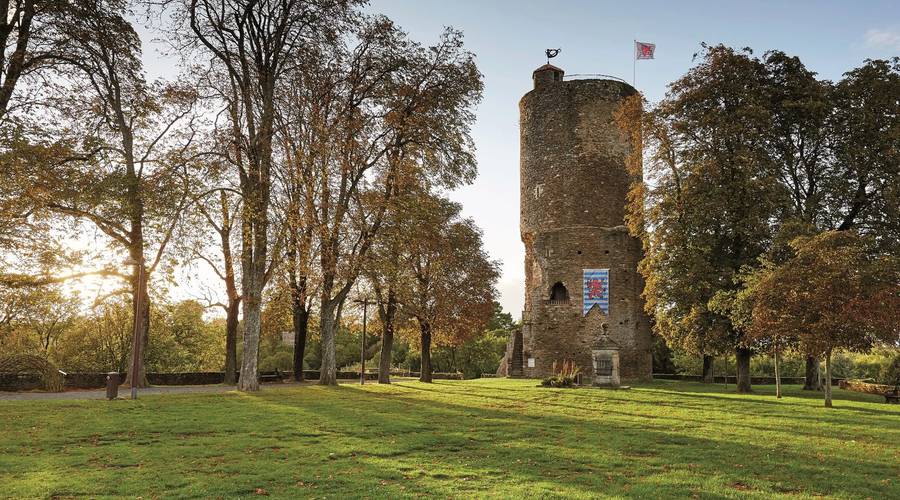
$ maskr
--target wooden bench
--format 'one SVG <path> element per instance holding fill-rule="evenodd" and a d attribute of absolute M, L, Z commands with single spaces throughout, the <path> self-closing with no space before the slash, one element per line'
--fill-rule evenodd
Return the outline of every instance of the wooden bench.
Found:
<path fill-rule="evenodd" d="M 896 386 L 893 392 L 887 392 L 883 394 L 885 398 L 885 403 L 900 404 L 900 386 Z"/>
<path fill-rule="evenodd" d="M 280 371 L 276 370 L 275 372 L 260 372 L 259 379 L 260 383 L 280 382 L 284 379 Z"/>

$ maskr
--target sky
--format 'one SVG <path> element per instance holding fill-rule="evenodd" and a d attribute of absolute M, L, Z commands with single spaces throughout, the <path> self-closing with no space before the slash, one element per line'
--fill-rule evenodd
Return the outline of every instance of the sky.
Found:
<path fill-rule="evenodd" d="M 664 97 L 668 83 L 685 74 L 702 42 L 752 48 L 757 55 L 774 48 L 797 56 L 820 77 L 835 80 L 867 58 L 883 58 L 900 55 L 900 1 L 831 2 L 791 1 L 736 2 L 720 1 L 596 1 L 455 0 L 451 1 L 373 0 L 369 10 L 385 14 L 410 33 L 411 38 L 426 44 L 435 40 L 445 25 L 463 30 L 467 48 L 475 53 L 485 82 L 484 98 L 477 111 L 477 123 L 473 129 L 480 174 L 474 183 L 449 195 L 463 205 L 464 216 L 472 217 L 483 230 L 486 248 L 492 257 L 502 261 L 502 275 L 498 288 L 503 309 L 519 319 L 524 301 L 524 248 L 519 235 L 519 160 L 518 99 L 532 88 L 531 71 L 545 63 L 544 49 L 561 47 L 562 51 L 552 62 L 570 74 L 608 74 L 632 81 L 634 39 L 656 44 L 656 59 L 636 62 L 636 86 L 652 103 Z"/>
<path fill-rule="evenodd" d="M 692 58 L 702 42 L 752 48 L 757 55 L 774 48 L 799 57 L 809 69 L 832 81 L 869 58 L 885 58 L 900 55 L 900 1 L 760 1 L 752 2 L 648 1 L 619 2 L 576 0 L 551 2 L 546 0 L 372 0 L 368 11 L 387 15 L 420 43 L 434 43 L 445 25 L 464 31 L 466 48 L 475 53 L 485 84 L 484 98 L 477 110 L 477 122 L 473 130 L 480 173 L 475 183 L 449 194 L 483 230 L 485 246 L 492 258 L 502 261 L 502 276 L 498 285 L 502 307 L 519 319 L 524 299 L 524 249 L 519 236 L 519 158 L 518 99 L 532 88 L 531 71 L 546 62 L 545 48 L 562 48 L 560 55 L 551 61 L 569 74 L 606 74 L 632 81 L 634 40 L 656 44 L 656 59 L 636 63 L 636 86 L 652 103 L 664 97 L 668 83 L 682 76 L 693 65 Z M 174 74 L 170 61 L 146 50 L 145 63 L 150 75 Z"/>

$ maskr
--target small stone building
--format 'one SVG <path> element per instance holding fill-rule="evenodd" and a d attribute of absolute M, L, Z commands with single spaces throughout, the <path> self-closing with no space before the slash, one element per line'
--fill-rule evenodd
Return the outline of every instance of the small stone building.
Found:
<path fill-rule="evenodd" d="M 520 100 L 521 237 L 525 247 L 526 287 L 522 329 L 511 336 L 501 371 L 509 376 L 542 377 L 550 375 L 553 363 L 573 359 L 589 381 L 593 375 L 592 350 L 602 323 L 609 323 L 609 337 L 619 346 L 620 372 L 622 379 L 642 379 L 651 377 L 652 366 L 650 325 L 641 296 L 643 281 L 636 269 L 642 255 L 640 240 L 630 236 L 624 224 L 626 197 L 632 179 L 625 169 L 625 158 L 630 148 L 629 140 L 614 122 L 614 110 L 636 90 L 623 81 L 601 78 L 564 80 L 564 71 L 547 63 L 533 72 L 534 88 Z"/>

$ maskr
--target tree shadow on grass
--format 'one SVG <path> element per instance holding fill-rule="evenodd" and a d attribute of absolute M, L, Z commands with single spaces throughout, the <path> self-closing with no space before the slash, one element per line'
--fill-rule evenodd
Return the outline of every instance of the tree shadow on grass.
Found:
<path fill-rule="evenodd" d="M 40 460 L 19 462 L 15 473 L 23 476 L 73 467 L 73 458 L 49 450 L 80 435 L 118 431 L 117 440 L 99 439 L 86 457 L 107 457 L 48 479 L 48 491 L 65 492 L 78 496 L 151 494 L 161 496 L 245 496 L 253 494 L 252 485 L 266 486 L 274 496 L 319 496 L 583 496 L 685 497 L 697 493 L 713 498 L 749 495 L 766 498 L 779 493 L 828 494 L 849 497 L 887 497 L 891 487 L 876 480 L 897 475 L 886 454 L 853 455 L 854 448 L 837 448 L 824 441 L 823 457 L 805 441 L 779 443 L 759 438 L 753 427 L 734 429 L 742 434 L 712 435 L 685 413 L 656 416 L 639 411 L 653 403 L 653 398 L 627 400 L 624 393 L 605 392 L 609 404 L 591 406 L 599 391 L 514 391 L 504 395 L 505 387 L 495 387 L 489 395 L 466 384 L 408 384 L 371 387 L 343 386 L 335 389 L 312 387 L 247 394 L 147 398 L 131 407 L 84 405 L 92 419 L 104 414 L 106 419 L 55 438 L 34 439 L 22 445 L 34 447 Z M 143 463 L 127 487 L 117 482 L 122 473 L 102 468 L 105 461 L 124 457 L 126 463 Z M 317 476 L 318 491 L 297 488 L 295 477 Z M 783 429 L 784 434 L 803 432 L 822 423 L 797 420 L 796 429 Z M 123 415 L 136 422 L 132 428 L 121 428 Z M 83 478 L 79 486 L 69 485 L 75 477 Z"/>
<path fill-rule="evenodd" d="M 676 393 L 697 393 L 711 396 L 718 395 L 735 398 L 761 396 L 770 396 L 775 397 L 775 385 L 754 385 L 754 391 L 749 394 L 741 394 L 736 392 L 732 383 L 727 389 L 721 384 L 708 384 L 696 382 L 675 381 L 663 379 L 659 379 L 651 381 L 642 381 L 631 383 L 632 388 L 642 391 L 656 389 Z M 833 396 L 834 401 L 846 401 L 866 403 L 883 403 L 883 397 L 869 394 L 846 391 L 835 386 Z M 801 390 L 799 385 L 783 385 L 784 396 L 822 401 L 825 397 L 821 391 L 809 391 Z M 524 383 L 517 386 L 503 385 L 501 389 L 505 392 L 531 392 L 534 387 L 540 387 L 538 379 L 506 379 Z M 490 383 L 503 379 L 490 378 L 467 381 L 467 386 L 491 390 L 499 389 L 497 385 Z M 434 381 L 438 384 L 447 381 Z"/>
<path fill-rule="evenodd" d="M 833 392 L 834 407 L 830 409 L 824 408 L 824 397 L 820 394 L 800 394 L 792 392 L 784 395 L 787 398 L 809 400 L 815 400 L 823 405 L 805 406 L 805 408 L 819 407 L 824 415 L 836 411 L 845 411 L 880 416 L 900 416 L 900 409 L 896 410 L 889 407 L 882 409 L 871 408 L 854 405 L 841 405 L 842 402 L 873 404 L 881 404 L 876 401 L 853 398 L 849 392 L 838 389 Z M 727 400 L 728 402 L 769 405 L 781 407 L 785 407 L 785 400 L 779 401 L 771 394 L 772 400 L 767 400 L 758 396 L 768 396 L 768 394 L 752 394 L 746 399 L 734 396 L 726 396 L 725 394 L 705 392 L 701 390 L 691 390 L 665 389 L 650 387 L 642 387 L 639 391 L 662 394 L 670 394 L 675 393 L 695 398 L 703 398 L 721 400 Z"/>
<path fill-rule="evenodd" d="M 865 413 L 868 409 L 852 407 L 843 409 L 850 410 L 851 414 L 847 412 L 792 405 L 788 402 L 773 402 L 752 398 L 706 396 L 694 393 L 677 393 L 678 397 L 689 398 L 697 402 L 662 402 L 657 398 L 645 401 L 630 399 L 615 391 L 595 390 L 547 389 L 531 389 L 532 394 L 546 390 L 546 396 L 541 398 L 529 398 L 533 403 L 581 412 L 598 411 L 630 417 L 652 420 L 668 418 L 656 414 L 652 408 L 667 407 L 677 410 L 693 410 L 703 412 L 723 412 L 730 416 L 738 415 L 753 418 L 765 417 L 782 420 L 793 428 L 795 434 L 819 438 L 821 434 L 796 430 L 801 424 L 813 419 L 820 424 L 858 427 L 858 422 L 852 415 L 857 411 Z M 484 394 L 469 390 L 461 390 L 456 386 L 446 386 L 427 388 L 420 385 L 409 385 L 409 389 L 455 394 L 459 396 L 478 397 L 486 399 L 520 402 L 523 398 L 498 395 L 498 391 Z M 623 404 L 642 403 L 650 405 L 646 413 L 628 413 L 615 408 L 600 407 L 596 404 L 615 403 Z M 765 432 L 773 431 L 773 425 L 765 426 L 731 421 L 730 426 Z M 679 422 L 692 422 L 698 425 L 710 425 L 710 419 L 692 418 L 684 414 L 676 416 Z M 877 427 L 867 428 L 860 432 L 878 440 L 883 431 Z M 673 392 L 645 388 L 633 393 L 659 393 L 671 397 Z M 765 404 L 769 408 L 781 410 L 761 415 L 755 403 Z M 559 402 L 563 394 L 569 399 L 582 403 L 591 403 L 596 406 L 582 406 L 569 401 Z M 883 416 L 879 410 L 868 410 L 878 417 Z M 724 408 L 721 400 L 727 401 L 731 406 Z M 891 422 L 879 418 L 886 427 Z M 814 414 L 802 413 L 813 409 Z"/>
<path fill-rule="evenodd" d="M 721 479 L 724 485 L 755 488 L 774 493 L 792 491 L 858 496 L 878 496 L 879 490 L 870 480 L 853 474 L 861 468 L 876 477 L 890 477 L 894 472 L 886 463 L 829 457 L 824 462 L 816 458 L 813 450 L 776 450 L 770 447 L 647 427 L 642 416 L 619 411 L 621 416 L 632 417 L 632 424 L 618 419 L 605 429 L 602 421 L 582 416 L 513 411 L 435 399 L 446 392 L 415 386 L 403 386 L 407 390 L 425 394 L 421 397 L 395 391 L 377 394 L 354 388 L 344 389 L 357 393 L 351 399 L 366 406 L 391 404 L 388 412 L 409 440 L 379 457 L 392 459 L 396 464 L 366 463 L 366 467 L 385 468 L 396 473 L 400 470 L 394 465 L 405 464 L 411 456 L 441 461 L 460 455 L 484 469 L 505 475 L 502 484 L 549 483 L 556 491 L 589 495 L 601 491 L 607 494 L 628 494 L 629 489 L 663 477 L 661 487 L 670 488 L 672 494 L 689 495 L 711 475 Z M 324 406 L 303 409 L 317 413 L 326 421 L 347 418 L 344 409 Z M 842 481 L 828 484 L 817 479 L 836 470 L 843 471 Z M 291 413 L 289 401 L 267 401 L 274 411 Z M 686 474 L 692 479 L 685 483 L 668 476 Z"/>
<path fill-rule="evenodd" d="M 814 408 L 809 405 L 794 405 L 784 399 L 780 401 L 774 398 L 774 390 L 771 391 L 771 400 L 764 399 L 770 391 L 745 395 L 726 392 L 716 385 L 680 383 L 676 386 L 668 387 L 667 381 L 634 386 L 634 393 L 640 394 L 653 393 L 665 396 L 675 394 L 691 397 L 724 401 L 743 406 L 760 404 L 767 405 L 787 411 L 799 408 Z M 835 410 L 869 414 L 875 416 L 900 416 L 900 406 L 895 410 L 889 406 L 882 409 L 863 407 L 853 403 L 874 404 L 881 404 L 877 398 L 862 394 L 836 389 L 833 398 L 837 405 L 829 411 L 821 407 L 821 413 L 814 416 L 817 420 L 828 421 L 829 414 L 833 414 Z M 785 394 L 786 398 L 791 398 L 821 401 L 821 393 L 797 390 L 788 390 Z M 511 391 L 531 392 L 532 388 L 510 388 Z M 577 390 L 576 394 L 594 393 L 592 391 Z M 785 417 L 796 417 L 796 415 L 789 413 L 780 413 Z M 477 387 L 494 390 L 497 388 L 482 385 Z M 606 399 L 617 399 L 611 391 Z M 654 401 L 654 404 L 667 405 L 666 401 Z M 632 401 L 634 399 L 618 398 L 622 401 Z M 758 412 L 752 411 L 747 415 L 758 415 Z M 841 405 L 841 401 L 852 403 L 849 405 Z M 545 389 L 552 392 L 557 389 Z M 717 407 L 720 403 L 711 403 Z M 833 422 L 840 423 L 841 419 Z M 505 386 L 502 391 L 507 392 Z"/>

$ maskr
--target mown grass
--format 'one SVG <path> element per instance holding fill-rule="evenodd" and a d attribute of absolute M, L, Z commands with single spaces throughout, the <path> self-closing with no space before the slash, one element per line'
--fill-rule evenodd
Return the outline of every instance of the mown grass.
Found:
<path fill-rule="evenodd" d="M 735 395 L 719 386 L 661 381 L 623 391 L 539 388 L 533 380 L 488 379 L 471 381 L 439 381 L 431 385 L 406 380 L 392 385 L 303 386 L 266 389 L 260 393 L 149 395 L 137 401 L 52 401 L 0 402 L 0 497 L 233 497 L 266 494 L 279 497 L 510 497 L 775 498 L 779 497 L 900 498 L 900 406 L 880 404 L 879 398 L 836 390 L 835 408 L 826 410 L 818 395 L 787 387 L 785 399 L 775 400 L 772 387 L 755 387 L 755 395 Z"/>

